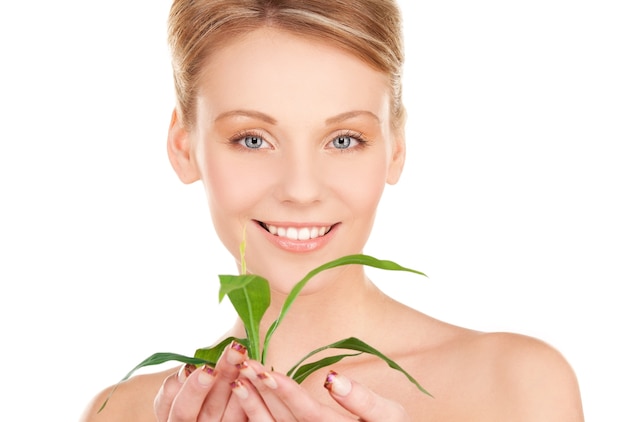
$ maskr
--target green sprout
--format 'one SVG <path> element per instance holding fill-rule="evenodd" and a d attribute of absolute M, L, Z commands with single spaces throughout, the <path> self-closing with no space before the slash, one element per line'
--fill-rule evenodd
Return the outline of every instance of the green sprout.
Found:
<path fill-rule="evenodd" d="M 350 264 L 363 265 L 385 270 L 410 272 L 425 276 L 422 272 L 401 266 L 389 260 L 380 260 L 371 256 L 359 254 L 345 256 L 322 265 L 312 270 L 293 287 L 286 299 L 276 320 L 270 325 L 262 347 L 260 337 L 260 322 L 271 301 L 269 282 L 261 276 L 246 273 L 245 254 L 245 229 L 240 247 L 241 267 L 241 275 L 220 275 L 219 303 L 227 296 L 245 326 L 246 338 L 230 337 L 211 347 L 197 349 L 193 357 L 172 353 L 156 353 L 147 358 L 130 371 L 118 384 L 130 378 L 134 372 L 143 367 L 161 364 L 170 361 L 176 361 L 197 366 L 204 365 L 214 367 L 225 348 L 235 341 L 247 348 L 249 358 L 264 364 L 272 336 L 283 320 L 300 292 L 312 277 L 325 270 Z M 321 347 L 309 353 L 297 362 L 286 374 L 299 383 L 315 371 L 333 364 L 345 358 L 366 353 L 382 359 L 390 367 L 399 371 L 423 393 L 432 396 L 411 375 L 392 360 L 379 351 L 357 338 L 349 337 Z M 329 349 L 351 350 L 359 353 L 339 354 L 308 363 L 304 363 L 316 354 Z M 103 409 L 113 393 L 114 389 L 98 411 Z"/>

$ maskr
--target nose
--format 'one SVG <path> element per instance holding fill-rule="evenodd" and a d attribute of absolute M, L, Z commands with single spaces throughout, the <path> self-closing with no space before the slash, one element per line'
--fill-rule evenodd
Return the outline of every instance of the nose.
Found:
<path fill-rule="evenodd" d="M 281 158 L 281 170 L 279 179 L 276 188 L 276 195 L 281 202 L 297 204 L 310 204 L 319 201 L 322 197 L 324 189 L 324 171 L 320 154 L 313 151 L 302 148 L 298 148 L 287 152 Z"/>

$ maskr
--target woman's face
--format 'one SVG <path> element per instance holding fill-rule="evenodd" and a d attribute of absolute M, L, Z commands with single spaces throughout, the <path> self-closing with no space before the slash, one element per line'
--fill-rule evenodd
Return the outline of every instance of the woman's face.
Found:
<path fill-rule="evenodd" d="M 246 232 L 246 260 L 248 272 L 265 276 L 276 290 L 286 292 L 312 268 L 338 257 L 361 252 L 370 233 L 378 203 L 386 183 L 395 183 L 400 174 L 404 158 L 404 141 L 391 130 L 388 78 L 353 56 L 328 44 L 299 37 L 279 30 L 264 28 L 251 33 L 213 54 L 204 71 L 198 92 L 196 125 L 187 133 L 174 122 L 170 131 L 170 145 L 172 149 L 189 147 L 189 160 L 186 181 L 201 179 L 204 183 L 215 228 L 223 243 L 238 260 L 244 227 Z"/>

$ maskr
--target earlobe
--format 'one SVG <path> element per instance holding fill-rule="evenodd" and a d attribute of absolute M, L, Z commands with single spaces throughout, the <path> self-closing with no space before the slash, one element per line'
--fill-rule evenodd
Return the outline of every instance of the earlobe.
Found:
<path fill-rule="evenodd" d="M 398 182 L 403 169 L 406 155 L 406 149 L 404 133 L 403 131 L 399 131 L 399 133 L 397 133 L 393 142 L 391 160 L 389 164 L 387 178 L 387 183 L 391 185 L 395 184 Z"/>
<path fill-rule="evenodd" d="M 192 156 L 191 147 L 191 143 L 189 137 L 189 133 L 183 126 L 179 118 L 176 108 L 172 114 L 171 120 L 168 133 L 167 148 L 168 157 L 173 168 L 182 182 L 188 184 L 199 180 L 200 176 L 197 166 Z"/>

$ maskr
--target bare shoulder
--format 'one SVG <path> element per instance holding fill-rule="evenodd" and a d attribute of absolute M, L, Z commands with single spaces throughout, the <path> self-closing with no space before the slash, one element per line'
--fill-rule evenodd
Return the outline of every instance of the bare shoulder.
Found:
<path fill-rule="evenodd" d="M 445 421 L 459 420 L 508 421 L 580 422 L 584 421 L 578 381 L 572 367 L 558 350 L 546 342 L 533 337 L 512 333 L 485 333 L 464 328 L 420 316 L 421 327 L 426 326 L 426 333 L 401 363 L 416 374 L 422 385 L 433 395 L 434 399 L 407 400 L 405 405 L 411 414 L 420 415 L 422 420 Z"/>
<path fill-rule="evenodd" d="M 552 346 L 545 342 L 536 338 L 512 333 L 480 333 L 475 336 L 475 350 L 484 356 L 488 356 L 491 364 L 498 369 L 503 385 L 517 388 L 525 382 L 533 382 L 542 380 L 541 384 L 547 385 L 551 383 L 558 383 L 562 387 L 577 387 L 577 381 L 571 366 L 560 352 Z M 542 388 L 538 385 L 534 385 L 534 389 Z"/>
<path fill-rule="evenodd" d="M 506 412 L 515 410 L 516 420 L 583 421 L 582 406 L 577 378 L 571 366 L 559 351 L 545 342 L 532 337 L 510 333 L 477 333 L 466 340 L 472 344 L 467 348 L 480 369 L 481 367 L 485 376 L 483 380 L 497 398 L 502 410 Z"/>
<path fill-rule="evenodd" d="M 80 419 L 81 422 L 116 422 L 120 421 L 151 422 L 156 421 L 153 410 L 153 402 L 164 380 L 170 375 L 176 373 L 177 369 L 169 369 L 164 371 L 147 374 L 137 375 L 118 385 L 108 387 L 95 396 L 88 405 Z M 101 407 L 106 401 L 106 407 L 100 411 Z"/>

